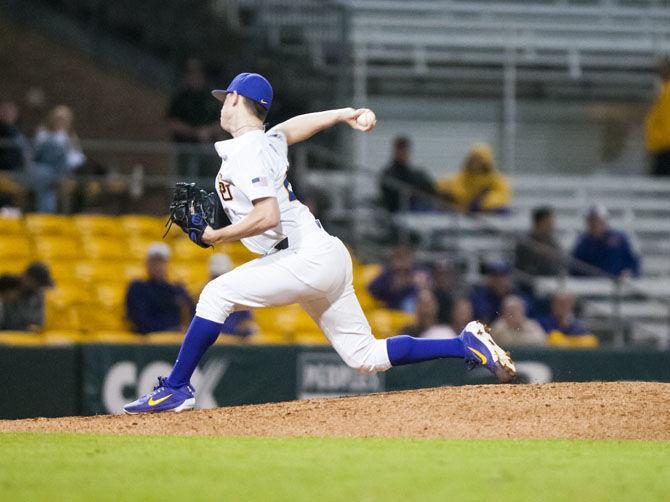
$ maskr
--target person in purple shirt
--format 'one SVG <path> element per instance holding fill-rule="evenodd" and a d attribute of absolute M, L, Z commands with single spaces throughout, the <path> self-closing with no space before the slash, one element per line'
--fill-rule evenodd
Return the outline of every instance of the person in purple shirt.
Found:
<path fill-rule="evenodd" d="M 623 232 L 609 228 L 607 210 L 602 206 L 592 206 L 586 214 L 586 230 L 578 239 L 572 254 L 575 259 L 590 265 L 589 269 L 578 263 L 573 264 L 571 271 L 573 275 L 586 276 L 593 276 L 598 275 L 595 269 L 599 269 L 608 274 L 618 278 L 639 276 L 640 270 L 640 264 L 638 256 L 634 253 L 628 238 Z"/>
<path fill-rule="evenodd" d="M 416 294 L 415 274 L 417 267 L 414 258 L 414 254 L 411 249 L 405 246 L 398 246 L 393 250 L 390 262 L 383 270 L 368 286 L 368 290 L 371 295 L 384 303 L 387 308 L 405 310 L 409 311 L 413 310 Z"/>
<path fill-rule="evenodd" d="M 167 278 L 167 268 L 170 251 L 168 245 L 161 243 L 154 243 L 149 248 L 146 262 L 148 279 L 144 280 L 138 280 L 132 281 L 128 288 L 126 296 L 126 316 L 133 326 L 133 330 L 143 334 L 162 331 L 175 331 L 181 329 L 189 317 L 193 315 L 195 309 L 191 297 L 183 286 L 169 282 Z"/>
<path fill-rule="evenodd" d="M 574 313 L 575 299 L 574 295 L 567 292 L 559 292 L 552 297 L 550 315 L 539 319 L 539 321 L 546 333 L 559 332 L 564 335 L 569 336 L 582 336 L 591 334 L 586 325 L 581 321 L 576 318 Z"/>

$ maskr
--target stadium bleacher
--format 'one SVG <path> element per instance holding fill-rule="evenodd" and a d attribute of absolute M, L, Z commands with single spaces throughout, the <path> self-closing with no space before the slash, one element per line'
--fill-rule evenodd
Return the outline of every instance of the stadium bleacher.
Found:
<path fill-rule="evenodd" d="M 183 333 L 153 333 L 147 336 L 135 335 L 125 317 L 125 295 L 129 281 L 145 276 L 144 261 L 149 244 L 160 239 L 164 230 L 164 219 L 150 216 L 56 215 L 28 214 L 23 219 L 0 218 L 0 273 L 20 274 L 32 260 L 41 260 L 49 266 L 57 286 L 46 292 L 46 320 L 43 333 L 0 332 L 0 343 L 31 345 L 89 342 L 122 343 L 181 343 Z M 261 330 L 253 343 L 273 343 L 326 344 L 327 340 L 312 319 L 297 305 L 258 309 L 254 315 Z M 165 238 L 174 253 L 169 268 L 171 279 L 183 283 L 196 299 L 208 278 L 207 261 L 212 252 L 195 246 L 175 229 Z M 363 306 L 372 313 L 371 322 L 376 332 L 383 336 L 390 336 L 412 321 L 413 315 L 384 310 L 366 291 L 365 284 L 380 271 L 380 265 L 365 265 L 355 261 L 356 290 Z M 227 253 L 236 266 L 255 257 L 240 242 L 221 246 L 217 250 Z M 231 338 L 221 337 L 220 343 L 229 343 Z"/>

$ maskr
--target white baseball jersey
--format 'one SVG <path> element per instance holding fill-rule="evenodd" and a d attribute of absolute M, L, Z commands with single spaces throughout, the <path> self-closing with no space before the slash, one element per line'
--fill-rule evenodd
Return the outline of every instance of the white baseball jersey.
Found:
<path fill-rule="evenodd" d="M 223 161 L 215 181 L 215 188 L 223 207 L 231 222 L 236 223 L 249 214 L 253 208 L 253 201 L 264 197 L 276 197 L 280 214 L 280 223 L 275 227 L 259 235 L 242 239 L 242 243 L 252 252 L 260 254 L 271 252 L 277 243 L 288 237 L 290 242 L 297 243 L 308 233 L 313 232 L 316 225 L 315 219 L 307 207 L 297 200 L 287 179 L 288 160 L 287 156 L 288 146 L 284 135 L 280 130 L 273 129 L 266 133 L 260 130 L 250 131 L 236 138 L 215 143 L 215 149 Z"/>

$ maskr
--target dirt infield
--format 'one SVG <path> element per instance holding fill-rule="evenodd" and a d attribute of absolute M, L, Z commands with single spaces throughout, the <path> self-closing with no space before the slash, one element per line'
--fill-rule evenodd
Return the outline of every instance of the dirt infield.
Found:
<path fill-rule="evenodd" d="M 138 416 L 115 416 L 73 417 L 49 419 L 42 418 L 0 422 L 0 432 L 23 431 L 48 431 L 129 434 L 151 434 L 265 436 L 408 437 L 417 438 L 561 438 L 670 440 L 670 384 L 658 383 L 618 382 L 600 383 L 558 383 L 539 385 L 493 385 L 448 387 L 354 397 L 291 402 L 201 410 L 178 414 L 161 414 Z"/>

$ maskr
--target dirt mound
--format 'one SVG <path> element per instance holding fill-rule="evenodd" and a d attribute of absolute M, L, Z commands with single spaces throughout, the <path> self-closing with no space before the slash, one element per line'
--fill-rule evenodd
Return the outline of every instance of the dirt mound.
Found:
<path fill-rule="evenodd" d="M 51 419 L 42 418 L 0 422 L 0 431 L 45 431 L 135 434 L 225 435 L 250 436 L 337 436 L 362 437 L 465 438 L 547 438 L 638 439 L 670 440 L 670 384 L 628 382 L 594 383 L 560 383 L 537 385 L 493 385 L 448 387 L 343 398 L 302 401 L 202 410 L 179 414 L 160 414 L 137 416 L 72 417 Z"/>

